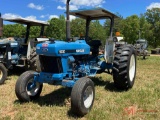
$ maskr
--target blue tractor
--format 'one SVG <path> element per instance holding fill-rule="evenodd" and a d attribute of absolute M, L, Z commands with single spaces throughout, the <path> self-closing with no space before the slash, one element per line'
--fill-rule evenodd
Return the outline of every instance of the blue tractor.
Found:
<path fill-rule="evenodd" d="M 71 95 L 71 108 L 72 112 L 78 115 L 82 116 L 88 113 L 92 108 L 95 96 L 95 90 L 93 80 L 92 82 L 91 77 L 95 76 L 97 72 L 107 72 L 113 76 L 114 83 L 117 88 L 122 90 L 126 90 L 131 89 L 133 85 L 135 80 L 136 72 L 136 54 L 133 45 L 126 45 L 118 47 L 115 52 L 115 42 L 117 42 L 117 37 L 113 37 L 112 34 L 114 22 L 114 18 L 118 18 L 116 15 L 102 8 L 89 9 L 72 11 L 69 11 L 69 4 L 70 0 L 67 0 L 66 6 L 67 10 L 66 15 L 67 13 L 66 30 L 67 32 L 66 37 L 67 41 L 61 41 L 55 40 L 47 41 L 36 46 L 36 51 L 39 56 L 41 69 L 41 72 L 29 71 L 24 72 L 18 79 L 16 83 L 15 90 L 16 95 L 21 102 L 27 102 L 35 99 L 39 97 L 42 90 L 43 84 L 44 83 L 55 85 L 60 85 L 72 88 Z M 105 55 L 99 55 L 99 46 L 101 46 L 101 40 L 95 40 L 89 41 L 89 25 L 91 20 L 103 19 L 107 18 L 111 20 L 110 35 L 106 41 L 105 50 Z M 69 15 L 73 15 L 82 18 L 86 20 L 86 34 L 84 38 L 80 38 L 74 41 L 70 38 L 70 34 Z M 102 59 L 104 56 L 105 60 Z"/>
<path fill-rule="evenodd" d="M 39 62 L 38 61 L 36 58 L 38 57 L 36 54 L 35 48 L 36 44 L 45 40 L 50 40 L 47 38 L 41 38 L 29 39 L 30 28 L 33 26 L 39 26 L 41 27 L 40 36 L 43 36 L 44 28 L 44 26 L 48 26 L 49 24 L 45 22 L 41 21 L 34 20 L 30 20 L 23 18 L 1 18 L 1 14 L 0 17 L 0 84 L 3 84 L 5 81 L 8 75 L 8 71 L 12 69 L 16 66 L 17 67 L 21 67 L 29 69 L 35 70 L 38 68 L 37 66 Z M 11 36 L 13 37 L 4 38 L 2 34 L 3 32 L 3 21 L 7 21 L 21 24 L 26 25 L 26 35 L 20 37 Z"/>

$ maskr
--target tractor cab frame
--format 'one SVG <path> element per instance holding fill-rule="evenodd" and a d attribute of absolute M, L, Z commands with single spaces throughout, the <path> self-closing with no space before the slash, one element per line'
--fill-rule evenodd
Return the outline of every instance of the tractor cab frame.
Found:
<path fill-rule="evenodd" d="M 80 10 L 71 11 L 70 10 L 69 15 L 72 15 L 86 20 L 86 31 L 85 40 L 87 41 L 89 38 L 88 39 L 89 35 L 89 30 L 90 22 L 93 20 L 108 19 L 110 19 L 111 23 L 110 21 L 110 34 L 111 38 L 113 34 L 114 20 L 115 18 L 119 18 L 118 16 L 113 13 L 110 12 L 102 8 L 92 8 L 94 9 L 90 9 L 86 10 L 88 9 Z"/>
<path fill-rule="evenodd" d="M 21 24 L 26 25 L 26 31 L 24 44 L 27 44 L 30 33 L 30 28 L 33 26 L 40 26 L 41 27 L 41 31 L 40 32 L 39 37 L 42 37 L 44 33 L 44 27 L 49 25 L 49 23 L 43 21 L 35 20 L 31 20 L 24 18 L 0 18 L 4 21 L 5 21 Z M 3 27 L 2 25 L 1 28 Z M 3 25 L 3 22 L 2 23 Z"/>
<path fill-rule="evenodd" d="M 102 8 L 94 8 L 92 9 L 83 9 L 81 10 L 69 11 L 69 13 L 67 14 L 72 15 L 86 20 L 86 27 L 85 40 L 91 47 L 91 49 L 92 53 L 98 55 L 98 51 L 100 44 L 101 46 L 101 41 L 99 40 L 94 40 L 90 41 L 89 38 L 90 22 L 93 20 L 99 20 L 106 19 L 110 19 L 110 27 L 109 38 L 107 38 L 105 48 L 104 52 L 105 50 L 104 58 L 109 62 L 107 63 L 112 63 L 113 61 L 114 55 L 113 51 L 114 53 L 115 46 L 115 42 L 118 42 L 118 37 L 115 36 L 113 37 L 114 20 L 114 19 L 119 18 L 117 15 L 109 11 Z M 69 31 L 69 30 L 70 29 L 66 30 Z M 98 45 L 98 49 L 97 47 Z"/>

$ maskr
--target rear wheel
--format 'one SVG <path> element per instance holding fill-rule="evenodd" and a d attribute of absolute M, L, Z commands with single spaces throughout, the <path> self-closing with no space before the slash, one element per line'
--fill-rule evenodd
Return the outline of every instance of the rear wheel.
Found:
<path fill-rule="evenodd" d="M 134 49 L 131 45 L 128 45 L 121 47 L 117 49 L 114 60 L 113 65 L 113 78 L 115 86 L 119 89 L 123 90 L 127 90 L 133 87 L 135 79 L 136 73 L 136 53 Z"/>
<path fill-rule="evenodd" d="M 1 62 L 0 65 L 0 84 L 3 84 L 7 77 L 8 73 L 6 68 Z"/>
<path fill-rule="evenodd" d="M 41 70 L 40 66 L 39 55 L 36 54 L 36 48 L 33 48 L 31 51 L 29 63 L 31 71 L 32 70 L 34 70 L 40 72 Z"/>
<path fill-rule="evenodd" d="M 34 81 L 34 71 L 27 71 L 23 73 L 18 79 L 16 83 L 15 90 L 16 95 L 21 102 L 27 102 L 38 98 L 39 97 L 42 90 L 43 84 Z"/>
<path fill-rule="evenodd" d="M 88 78 L 87 78 L 83 77 L 85 78 L 80 78 L 75 84 L 73 87 L 71 94 L 71 108 L 72 112 L 80 116 L 83 116 L 88 113 L 91 109 L 93 105 L 95 94 L 94 83 Z"/>

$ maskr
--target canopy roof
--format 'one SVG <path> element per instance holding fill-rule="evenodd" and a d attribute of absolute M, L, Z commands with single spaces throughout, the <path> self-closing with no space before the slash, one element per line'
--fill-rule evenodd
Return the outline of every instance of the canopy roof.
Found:
<path fill-rule="evenodd" d="M 146 42 L 148 40 L 144 39 L 139 39 L 135 42 Z"/>
<path fill-rule="evenodd" d="M 86 9 L 78 10 L 70 11 L 69 14 L 75 16 L 85 19 L 89 18 L 93 20 L 100 19 L 109 18 L 107 17 L 112 18 L 120 18 L 118 16 L 111 12 L 102 8 L 95 8 L 93 9 Z"/>
<path fill-rule="evenodd" d="M 29 25 L 28 24 L 31 26 L 36 26 L 45 25 L 46 26 L 50 24 L 47 22 L 36 20 L 31 20 L 24 18 L 4 18 L 2 19 L 6 21 L 13 22 L 23 24 Z"/>

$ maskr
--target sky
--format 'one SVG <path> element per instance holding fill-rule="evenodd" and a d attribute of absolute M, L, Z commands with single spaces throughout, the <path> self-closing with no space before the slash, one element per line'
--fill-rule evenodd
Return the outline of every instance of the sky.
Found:
<path fill-rule="evenodd" d="M 52 18 L 54 17 L 58 18 L 60 14 L 61 15 L 65 15 L 65 8 L 66 0 L 0 0 L 0 12 L 4 18 L 9 18 L 22 17 L 24 18 L 38 20 L 47 21 Z M 150 8 L 156 7 L 160 8 L 160 0 L 70 0 L 70 9 L 73 10 L 88 8 L 101 7 L 114 13 L 118 13 L 125 18 L 127 17 L 135 14 L 139 16 L 141 13 L 145 13 L 147 10 L 148 9 L 152 9 Z M 76 17 L 70 16 L 71 19 L 73 19 Z"/>

